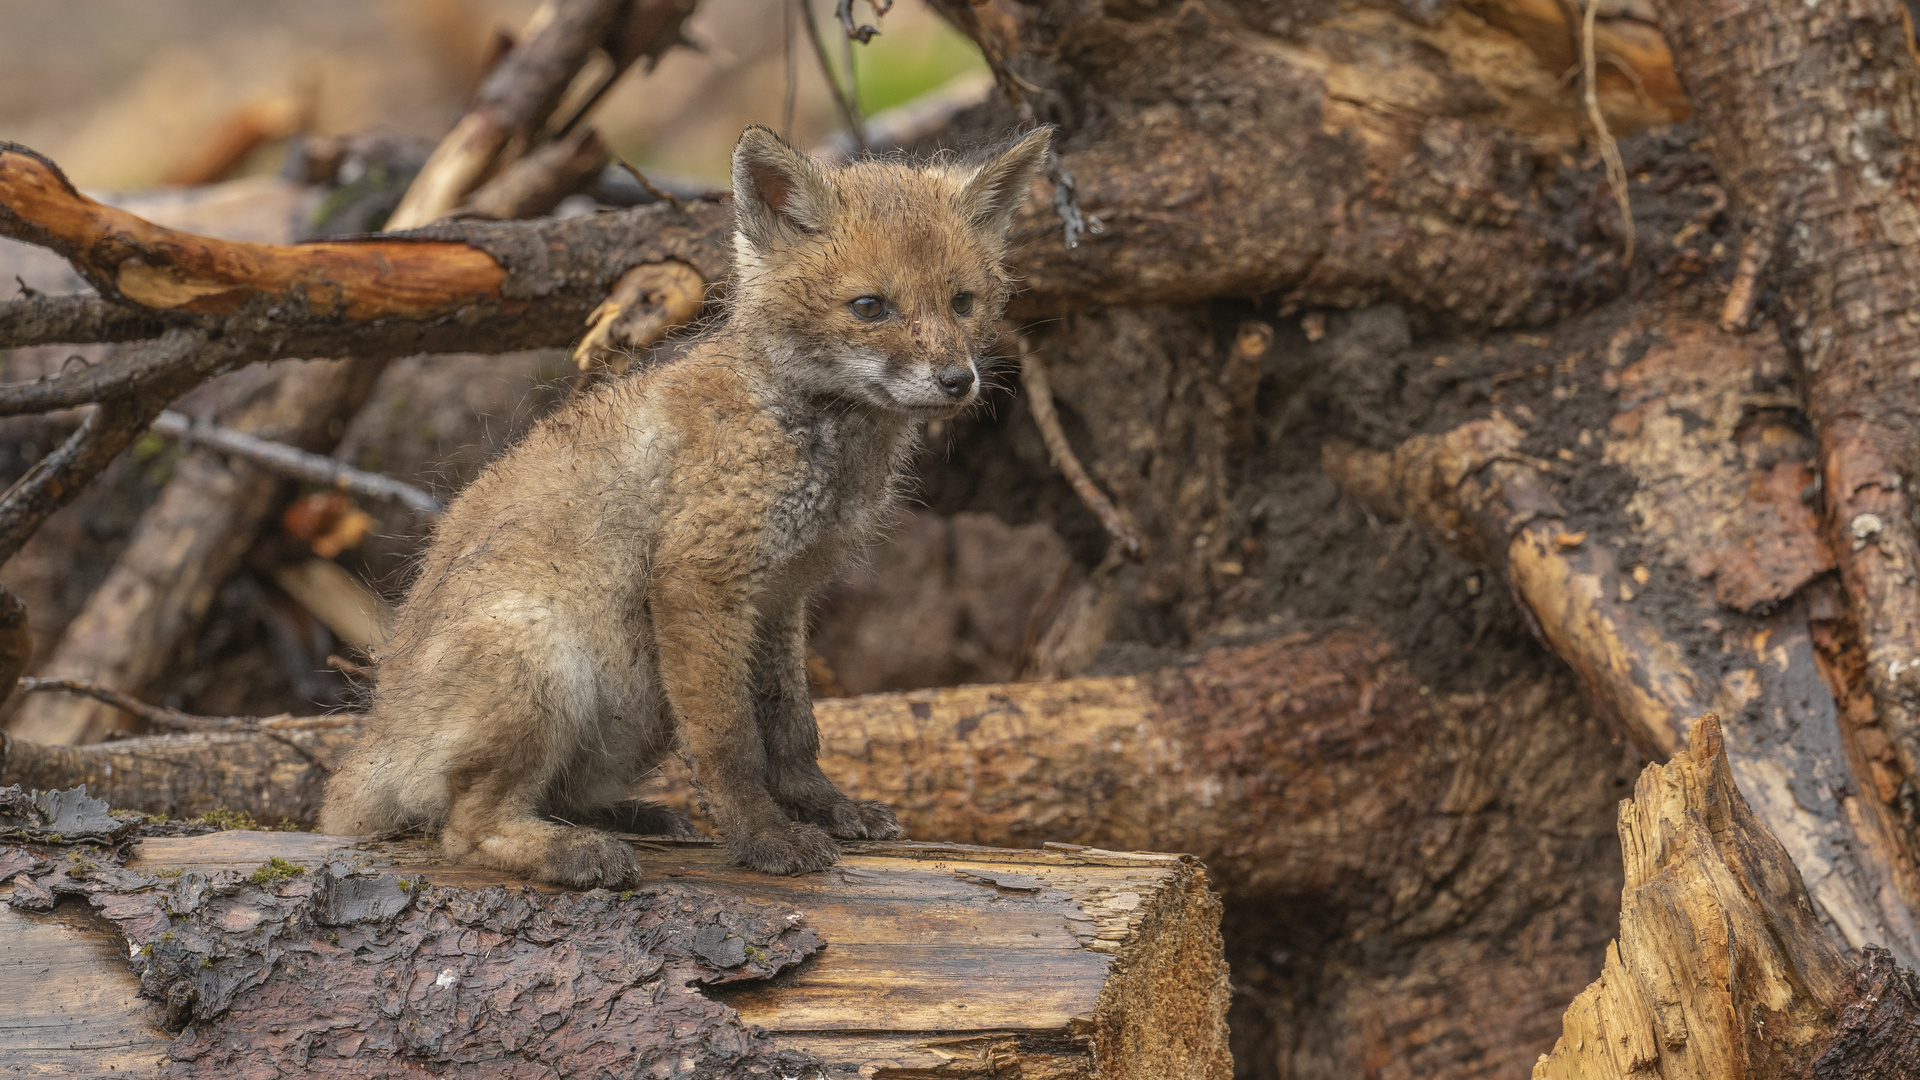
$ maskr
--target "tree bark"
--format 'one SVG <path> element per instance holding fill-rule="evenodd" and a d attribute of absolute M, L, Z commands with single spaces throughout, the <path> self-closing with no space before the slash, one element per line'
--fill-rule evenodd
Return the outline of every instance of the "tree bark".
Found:
<path fill-rule="evenodd" d="M 1920 591 L 1914 587 L 1920 552 L 1911 488 L 1920 460 L 1920 399 L 1912 391 L 1912 367 L 1920 357 L 1920 330 L 1910 317 L 1920 292 L 1920 211 L 1912 197 L 1920 172 L 1920 70 L 1914 60 L 1910 14 L 1902 4 L 1874 0 L 1810 8 L 1772 0 L 1676 1 L 1661 8 L 1681 78 L 1699 109 L 1702 129 L 1712 137 L 1715 167 L 1779 297 L 1774 313 L 1789 352 L 1804 374 L 1808 415 L 1818 439 L 1826 536 L 1839 565 L 1873 708 L 1855 734 L 1855 755 L 1871 758 L 1872 744 L 1891 745 L 1900 770 L 1897 797 L 1879 808 L 1909 862 L 1920 856 Z"/>

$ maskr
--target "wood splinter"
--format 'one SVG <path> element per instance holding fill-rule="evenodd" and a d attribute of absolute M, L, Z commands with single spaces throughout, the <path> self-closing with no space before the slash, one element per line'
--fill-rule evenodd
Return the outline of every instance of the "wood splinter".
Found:
<path fill-rule="evenodd" d="M 1743 243 L 1736 265 L 1735 277 L 1722 309 L 1719 325 L 1722 330 L 1729 333 L 1744 333 L 1749 329 L 1756 301 L 1757 280 L 1760 269 L 1762 244 L 1758 230 L 1748 233 Z"/>

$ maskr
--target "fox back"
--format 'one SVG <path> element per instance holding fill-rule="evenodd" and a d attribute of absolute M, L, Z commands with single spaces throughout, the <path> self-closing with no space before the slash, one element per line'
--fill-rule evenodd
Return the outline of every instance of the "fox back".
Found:
<path fill-rule="evenodd" d="M 631 789 L 669 752 L 687 759 L 700 799 L 737 860 L 768 873 L 799 873 L 833 863 L 839 840 L 900 835 L 888 808 L 844 796 L 822 773 L 806 677 L 807 604 L 832 573 L 880 525 L 922 419 L 951 415 L 978 399 L 981 362 L 1011 287 L 1003 262 L 1008 224 L 1046 158 L 1047 131 L 1035 131 L 986 163 L 869 161 L 824 170 L 764 129 L 750 128 L 734 150 L 735 266 L 723 318 L 668 362 L 599 388 L 558 409 L 461 493 L 441 521 L 395 623 L 362 739 L 330 781 L 320 823 L 324 831 L 359 835 L 416 826 L 438 828 L 448 854 L 567 885 L 624 885 L 638 876 L 630 847 L 607 832 L 684 832 L 684 819 L 630 798 Z"/>

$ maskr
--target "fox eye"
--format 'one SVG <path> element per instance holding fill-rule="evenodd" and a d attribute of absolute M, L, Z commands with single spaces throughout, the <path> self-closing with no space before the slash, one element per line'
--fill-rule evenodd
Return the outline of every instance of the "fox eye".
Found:
<path fill-rule="evenodd" d="M 880 319 L 885 312 L 884 302 L 878 297 L 869 295 L 859 297 L 850 302 L 849 307 L 854 315 L 864 321 L 874 321 Z"/>
<path fill-rule="evenodd" d="M 968 315 L 972 310 L 974 302 L 974 295 L 968 292 L 957 293 L 952 299 L 951 306 L 954 313 L 963 316 Z"/>

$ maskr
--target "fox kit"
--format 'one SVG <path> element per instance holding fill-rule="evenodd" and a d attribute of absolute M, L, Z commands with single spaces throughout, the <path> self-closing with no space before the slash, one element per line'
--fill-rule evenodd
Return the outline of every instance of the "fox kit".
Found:
<path fill-rule="evenodd" d="M 359 835 L 417 826 L 438 827 L 447 855 L 570 886 L 622 886 L 639 876 L 630 846 L 600 829 L 655 833 L 685 824 L 661 808 L 627 800 L 631 787 L 671 751 L 688 760 L 699 796 L 736 860 L 765 873 L 814 871 L 838 859 L 834 838 L 895 838 L 901 830 L 885 805 L 846 798 L 817 766 L 818 738 L 806 681 L 806 618 L 810 597 L 882 521 L 922 419 L 949 416 L 978 398 L 980 361 L 1011 288 L 1002 262 L 1010 220 L 1045 159 L 1048 131 L 1034 131 L 982 166 L 865 160 L 827 171 L 759 127 L 747 129 L 734 151 L 735 263 L 726 316 L 670 362 L 606 385 L 560 409 L 478 477 L 445 514 L 394 624 L 362 739 L 330 780 L 319 824 L 324 832 Z"/>

